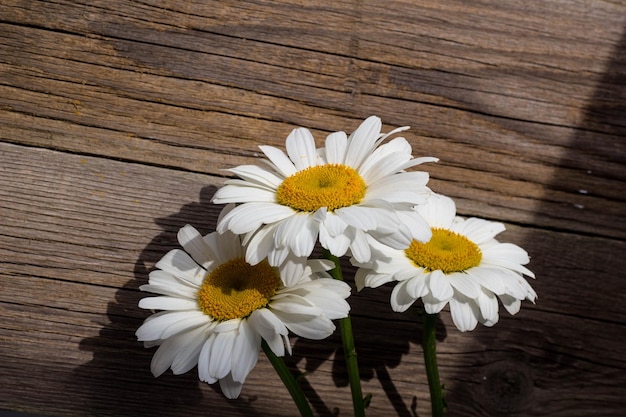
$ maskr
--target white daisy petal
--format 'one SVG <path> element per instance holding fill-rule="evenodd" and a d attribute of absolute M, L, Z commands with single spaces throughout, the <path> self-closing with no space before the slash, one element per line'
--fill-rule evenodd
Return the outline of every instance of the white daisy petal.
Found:
<path fill-rule="evenodd" d="M 415 208 L 422 217 L 430 226 L 445 229 L 449 229 L 454 221 L 456 214 L 456 206 L 451 198 L 438 194 L 433 193 L 428 198 L 428 203 L 420 205 Z"/>
<path fill-rule="evenodd" d="M 242 383 L 233 380 L 232 376 L 233 375 L 229 374 L 219 380 L 220 387 L 222 391 L 227 398 L 232 399 L 238 398 L 241 392 L 243 385 Z"/>
<path fill-rule="evenodd" d="M 273 297 L 269 305 L 270 309 L 274 312 L 278 311 L 296 315 L 308 315 L 313 316 L 318 315 L 320 311 L 312 301 L 306 298 L 287 292 L 282 292 Z"/>
<path fill-rule="evenodd" d="M 367 231 L 373 230 L 377 228 L 377 220 L 375 216 L 372 216 L 371 210 L 366 207 L 358 206 L 352 206 L 339 209 L 335 211 L 336 216 L 341 220 L 348 225 L 360 230 Z"/>
<path fill-rule="evenodd" d="M 473 268 L 466 272 L 470 277 L 480 283 L 481 286 L 497 295 L 504 294 L 506 290 L 504 283 L 500 277 L 499 271 L 492 267 L 482 267 L 480 268 Z"/>
<path fill-rule="evenodd" d="M 177 235 L 179 242 L 184 249 L 192 258 L 196 263 L 206 268 L 205 264 L 210 264 L 212 260 L 212 253 L 204 241 L 202 236 L 192 225 L 187 225 L 180 229 Z"/>
<path fill-rule="evenodd" d="M 411 159 L 412 148 L 409 142 L 403 137 L 396 137 L 388 142 L 379 146 L 368 158 L 368 163 L 370 159 L 379 160 L 389 155 L 406 155 L 407 159 Z M 380 143 L 380 139 L 378 142 Z M 381 138 L 383 140 L 385 139 Z"/>
<path fill-rule="evenodd" d="M 408 168 L 428 162 L 435 162 L 439 159 L 430 157 L 418 158 L 413 158 L 411 154 L 411 149 L 405 138 L 397 138 L 386 144 L 381 146 L 372 153 L 360 167 L 359 172 L 368 183 L 376 185 L 382 180 L 388 180 L 393 177 L 398 176 L 403 176 L 408 173 L 403 171 Z M 418 185 L 425 186 L 428 179 L 428 174 L 421 172 L 412 172 L 409 174 L 420 174 L 415 176 L 419 179 L 408 189 L 418 190 Z"/>
<path fill-rule="evenodd" d="M 302 258 L 302 257 L 289 256 L 279 267 L 280 271 L 280 275 L 284 285 L 287 287 L 291 287 L 297 284 L 302 279 L 306 272 L 306 257 Z"/>
<path fill-rule="evenodd" d="M 418 274 L 407 281 L 406 290 L 411 297 L 415 299 L 422 297 L 428 290 L 428 286 L 424 274 Z M 412 274 L 415 274 L 414 270 Z"/>
<path fill-rule="evenodd" d="M 449 229 L 452 225 L 454 221 L 456 212 L 456 207 L 454 201 L 449 197 L 442 195 L 433 193 L 429 197 L 428 203 L 417 206 L 416 210 L 425 220 L 429 224 L 431 228 L 438 228 Z"/>
<path fill-rule="evenodd" d="M 428 173 L 422 172 L 406 172 L 388 176 L 371 185 L 368 189 L 368 193 L 364 202 L 372 200 L 385 200 L 391 203 L 406 203 L 415 205 L 425 203 L 432 192 L 426 186 L 429 179 Z"/>
<path fill-rule="evenodd" d="M 174 249 L 169 252 L 158 261 L 155 267 L 187 281 L 195 285 L 200 285 L 206 274 L 206 270 L 199 265 L 186 253 L 178 249 Z"/>
<path fill-rule="evenodd" d="M 246 261 L 252 265 L 256 265 L 268 256 L 274 247 L 274 234 L 275 226 L 273 227 L 268 227 L 262 228 L 251 234 L 246 237 L 248 241 L 247 246 L 248 248 L 245 255 Z M 275 265 L 277 264 L 270 261 L 270 264 Z"/>
<path fill-rule="evenodd" d="M 392 308 L 395 312 L 403 312 L 407 310 L 416 300 L 416 298 L 412 297 L 407 289 L 407 285 L 409 284 L 411 280 L 407 280 L 399 283 L 394 287 L 392 291 L 390 300 Z"/>
<path fill-rule="evenodd" d="M 349 247 L 351 243 L 349 237 L 343 234 L 336 235 L 332 235 L 328 230 L 324 224 L 321 224 L 319 230 L 319 240 L 321 245 L 334 255 L 340 257 L 344 255 Z"/>
<path fill-rule="evenodd" d="M 230 204 L 227 204 L 223 207 L 218 216 L 218 222 L 220 222 L 224 216 L 225 216 L 233 210 L 236 206 L 236 205 L 232 203 L 228 203 Z M 205 236 L 205 238 L 213 235 L 211 234 L 209 234 Z"/>
<path fill-rule="evenodd" d="M 355 283 L 356 287 L 359 292 L 366 287 L 366 280 L 369 276 L 373 275 L 370 270 L 363 268 L 359 268 L 356 272 L 354 278 Z M 377 276 L 382 276 L 385 278 L 389 277 L 386 275 L 381 274 L 379 275 L 374 275 Z M 387 281 L 386 281 L 382 283 L 389 282 Z M 374 287 L 372 286 L 372 288 L 376 288 Z"/>
<path fill-rule="evenodd" d="M 188 320 L 194 320 L 200 317 L 202 318 L 204 323 L 208 323 L 210 319 L 200 312 L 192 311 L 179 311 L 169 312 L 169 311 L 164 314 L 156 314 L 147 319 L 136 331 L 136 336 L 139 341 L 142 341 L 164 339 L 163 334 L 165 331 L 173 325 L 179 323 L 184 325 L 179 331 L 188 328 L 192 328 L 196 326 L 194 325 L 187 326 Z M 179 332 L 169 333 L 172 335 Z"/>
<path fill-rule="evenodd" d="M 422 296 L 422 300 L 424 304 L 424 309 L 426 313 L 431 314 L 437 314 L 448 304 L 448 300 L 442 301 L 434 298 L 430 292 L 429 292 Z"/>
<path fill-rule="evenodd" d="M 187 372 L 197 365 L 200 352 L 207 339 L 206 330 L 207 325 L 197 329 L 198 333 L 186 344 L 185 348 L 180 350 L 173 361 L 171 367 L 173 374 L 178 375 L 183 374 Z"/>
<path fill-rule="evenodd" d="M 197 337 L 203 337 L 201 328 L 185 332 L 166 340 L 160 345 L 152 359 L 151 366 L 151 370 L 154 376 L 157 377 L 164 373 L 172 364 L 177 355 L 191 344 L 197 343 Z"/>
<path fill-rule="evenodd" d="M 528 293 L 528 286 L 527 282 L 523 279 L 521 275 L 515 272 L 504 269 L 500 269 L 499 274 L 500 278 L 503 282 L 505 286 L 505 290 L 506 294 L 510 295 L 516 298 L 521 300 L 525 299 Z"/>
<path fill-rule="evenodd" d="M 470 276 L 466 273 L 453 273 L 446 275 L 448 280 L 450 284 L 454 289 L 467 297 L 471 299 L 477 298 L 481 292 L 481 287 L 479 282 L 475 280 Z"/>
<path fill-rule="evenodd" d="M 411 159 L 411 155 L 404 153 L 396 153 L 385 155 L 384 157 L 376 158 L 376 152 L 374 152 L 371 157 L 367 159 L 361 166 L 359 170 L 359 173 L 367 183 L 374 184 L 392 175 L 401 170 L 401 168 L 407 161 Z M 376 150 L 379 151 L 383 148 L 381 147 Z"/>
<path fill-rule="evenodd" d="M 311 269 L 312 273 L 316 273 L 324 271 L 328 271 L 335 268 L 334 262 L 328 259 L 308 259 L 307 264 Z"/>
<path fill-rule="evenodd" d="M 394 276 L 387 274 L 380 274 L 376 275 L 370 274 L 366 277 L 365 286 L 372 288 L 376 288 L 387 283 L 392 282 L 395 278 Z"/>
<path fill-rule="evenodd" d="M 160 337 L 161 339 L 165 339 L 176 335 L 182 332 L 202 326 L 207 327 L 205 326 L 210 325 L 210 318 L 204 314 L 200 312 L 196 311 L 187 311 L 186 318 L 182 321 L 178 321 L 170 324 L 166 327 L 163 330 Z"/>
<path fill-rule="evenodd" d="M 224 233 L 220 234 L 216 233 L 210 233 L 202 238 L 212 254 L 212 260 L 211 267 L 214 263 L 218 265 L 223 263 L 230 259 L 241 256 L 243 252 L 240 239 L 239 237 L 231 233 Z"/>
<path fill-rule="evenodd" d="M 260 186 L 254 185 L 249 185 L 252 183 L 241 180 L 229 180 L 224 183 L 228 186 L 220 188 L 215 194 L 212 201 L 217 204 L 221 204 L 239 202 L 237 203 L 256 202 L 274 203 L 275 199 L 275 190 Z"/>
<path fill-rule="evenodd" d="M 474 306 L 472 305 L 471 301 L 462 296 L 457 298 L 452 298 L 450 301 L 450 310 L 452 319 L 456 327 L 463 332 L 473 330 L 476 326 L 478 324 L 477 313 Z"/>
<path fill-rule="evenodd" d="M 198 362 L 198 375 L 200 380 L 207 383 L 211 384 L 216 383 L 218 379 L 211 376 L 209 372 L 210 354 L 213 344 L 216 338 L 216 333 L 211 333 L 203 345 L 199 355 Z"/>
<path fill-rule="evenodd" d="M 198 286 L 191 284 L 186 281 L 179 279 L 175 277 L 170 273 L 162 270 L 154 270 L 149 273 L 149 285 L 156 285 L 164 287 L 181 285 L 182 284 L 190 288 L 196 289 Z"/>
<path fill-rule="evenodd" d="M 345 132 L 339 131 L 340 132 L 335 132 L 327 136 L 325 143 L 325 147 L 327 163 L 332 164 L 343 164 L 347 148 L 347 136 Z"/>
<path fill-rule="evenodd" d="M 325 315 L 331 320 L 346 317 L 350 310 L 349 304 L 339 302 L 343 299 L 349 297 L 349 288 L 346 284 L 348 294 L 344 297 L 340 297 L 334 292 L 330 290 L 318 290 L 309 294 L 307 298 L 315 304 L 319 308 L 323 310 Z M 333 281 L 332 279 L 327 281 Z M 326 285 L 329 287 L 332 285 Z"/>
<path fill-rule="evenodd" d="M 482 318 L 481 323 L 491 326 L 495 325 L 499 319 L 498 308 L 498 304 L 497 297 L 492 293 L 488 291 L 482 291 L 476 301 L 477 301 L 480 311 Z"/>
<path fill-rule="evenodd" d="M 229 320 L 221 321 L 217 322 L 213 330 L 217 333 L 224 332 L 232 332 L 237 331 L 241 323 L 242 319 L 243 318 L 234 318 Z"/>
<path fill-rule="evenodd" d="M 401 126 L 403 127 L 398 127 L 387 133 L 383 134 L 380 135 L 380 140 L 379 138 L 378 143 L 380 143 L 387 139 L 389 137 L 396 134 L 410 129 L 410 126 Z"/>
<path fill-rule="evenodd" d="M 286 177 L 293 175 L 297 171 L 293 163 L 284 152 L 279 149 L 272 146 L 260 146 L 261 151 L 263 152 L 274 165 L 279 173 Z"/>
<path fill-rule="evenodd" d="M 516 245 L 505 243 L 499 243 L 499 244 L 491 246 L 483 251 L 484 262 L 493 265 L 499 266 L 518 271 L 534 278 L 534 274 L 521 265 L 527 264 L 530 260 L 526 251 Z"/>
<path fill-rule="evenodd" d="M 232 365 L 231 363 L 232 357 L 233 349 L 237 335 L 237 331 L 230 331 L 226 332 L 221 332 L 217 333 L 210 352 L 209 373 L 213 378 L 221 379 L 230 373 Z"/>
<path fill-rule="evenodd" d="M 433 157 L 421 157 L 419 158 L 414 158 L 406 162 L 401 168 L 402 170 L 407 169 L 424 163 L 437 162 L 439 161 L 439 158 Z"/>
<path fill-rule="evenodd" d="M 243 165 L 235 168 L 227 169 L 231 172 L 246 181 L 263 187 L 267 189 L 276 189 L 284 179 L 267 169 L 254 165 Z"/>
<path fill-rule="evenodd" d="M 290 254 L 288 245 L 283 247 L 273 247 L 267 257 L 269 264 L 273 266 L 281 265 L 288 258 Z"/>
<path fill-rule="evenodd" d="M 320 224 L 325 222 L 328 214 L 328 208 L 326 207 L 321 207 L 315 211 L 313 215 L 313 218 L 315 222 L 320 223 Z"/>
<path fill-rule="evenodd" d="M 478 245 L 486 242 L 494 238 L 498 234 L 505 230 L 505 226 L 501 223 L 488 221 L 483 219 L 473 218 L 469 218 L 461 223 L 457 223 L 459 226 L 457 231 L 467 237 Z"/>
<path fill-rule="evenodd" d="M 276 247 L 281 247 L 285 246 L 289 247 L 296 256 L 300 257 L 305 256 L 309 256 L 312 252 L 317 239 L 318 229 L 310 213 L 299 213 L 291 217 L 280 223 L 277 227 L 274 234 L 274 240 Z"/>
<path fill-rule="evenodd" d="M 295 128 L 286 139 L 286 147 L 287 153 L 297 170 L 302 170 L 317 165 L 315 142 L 313 137 L 309 130 L 304 128 Z"/>
<path fill-rule="evenodd" d="M 259 351 L 259 347 L 261 343 L 260 335 L 252 329 L 247 320 L 243 320 L 239 328 L 239 334 L 235 342 L 233 349 L 233 357 L 238 359 L 233 360 L 232 377 L 234 381 L 242 383 L 246 380 L 245 379 L 257 362 Z"/>
<path fill-rule="evenodd" d="M 159 296 L 155 297 L 149 297 L 142 299 L 139 303 L 139 307 L 144 309 L 159 310 L 192 310 L 196 308 L 196 302 L 191 300 L 178 298 L 174 297 L 164 296 Z"/>
<path fill-rule="evenodd" d="M 431 272 L 427 279 L 428 285 L 430 289 L 432 296 L 436 299 L 442 301 L 449 300 L 454 294 L 453 290 L 447 277 L 441 270 L 436 270 Z"/>
<path fill-rule="evenodd" d="M 324 295 L 319 295 L 321 294 L 330 292 L 333 295 L 326 295 L 327 298 L 335 298 L 338 304 L 345 305 L 349 310 L 349 306 L 345 300 L 350 296 L 351 292 L 350 286 L 344 282 L 330 278 L 318 278 L 298 285 L 305 287 L 312 294 L 320 291 L 320 294 L 314 294 L 316 298 Z"/>
<path fill-rule="evenodd" d="M 190 300 L 194 299 L 198 288 L 191 287 L 187 285 L 181 280 L 180 280 L 178 285 L 166 285 L 152 284 L 144 285 L 140 286 L 140 290 L 159 294 L 167 296 L 171 296 L 189 299 Z"/>
<path fill-rule="evenodd" d="M 355 260 L 359 262 L 366 262 L 370 260 L 371 256 L 371 250 L 368 244 L 366 234 L 362 231 L 358 229 L 353 229 L 354 237 L 351 241 L 350 248 L 351 253 Z"/>
<path fill-rule="evenodd" d="M 520 309 L 521 305 L 520 299 L 514 297 L 507 294 L 499 295 L 499 297 L 503 305 L 509 314 L 514 315 L 518 313 Z"/>
<path fill-rule="evenodd" d="M 277 310 L 276 314 L 285 324 L 289 330 L 299 336 L 314 340 L 321 340 L 331 335 L 335 331 L 335 326 L 326 316 L 310 316 L 305 319 L 301 317 L 286 314 Z"/>
<path fill-rule="evenodd" d="M 341 218 L 334 213 L 328 213 L 319 225 L 319 233 L 318 237 L 321 245 L 335 255 L 339 257 L 345 254 L 350 244 L 351 239 L 345 232 L 348 226 Z"/>
<path fill-rule="evenodd" d="M 371 153 L 375 146 L 382 126 L 381 120 L 375 116 L 370 116 L 352 133 L 348 139 L 348 146 L 345 159 L 345 164 L 358 169 L 367 156 Z"/>
<path fill-rule="evenodd" d="M 411 234 L 416 234 L 422 233 L 419 236 L 422 238 L 428 235 L 424 234 L 423 235 L 422 230 L 410 230 L 408 226 L 403 224 L 399 224 L 394 232 L 390 233 L 381 233 L 375 232 L 371 233 L 371 236 L 374 237 L 377 241 L 394 249 L 404 249 L 408 248 L 412 241 Z"/>
<path fill-rule="evenodd" d="M 336 320 L 341 319 L 348 316 L 350 311 L 350 307 L 348 303 L 339 303 L 338 300 L 331 301 L 330 293 L 328 296 L 323 298 L 319 297 L 315 297 L 318 306 L 323 310 L 323 314 L 330 320 Z"/>
<path fill-rule="evenodd" d="M 333 237 L 337 237 L 343 234 L 348 226 L 346 222 L 342 220 L 340 216 L 335 213 L 328 213 L 323 221 L 323 226 L 329 236 Z"/>
<path fill-rule="evenodd" d="M 398 212 L 388 201 L 382 200 L 369 200 L 362 204 L 362 208 L 366 208 L 369 212 L 369 216 L 374 217 L 376 222 L 375 229 L 371 233 L 377 233 L 381 235 L 397 233 L 397 228 L 403 226 L 397 214 Z"/>
<path fill-rule="evenodd" d="M 218 232 L 223 233 L 227 230 L 229 230 L 236 234 L 248 233 L 257 229 L 264 224 L 270 224 L 288 218 L 294 214 L 294 210 L 288 207 L 273 203 L 264 202 L 258 203 L 245 203 L 238 206 L 225 216 L 217 226 Z"/>
<path fill-rule="evenodd" d="M 174 357 L 177 351 L 176 349 L 184 346 L 181 342 L 176 339 L 169 339 L 160 345 L 156 352 L 151 361 L 151 371 L 154 376 L 157 377 L 161 375 L 170 367 Z"/>
<path fill-rule="evenodd" d="M 285 352 L 284 340 L 281 335 L 287 335 L 287 329 L 282 321 L 272 312 L 266 309 L 260 309 L 253 312 L 248 319 L 250 324 L 260 335 L 267 343 L 273 353 L 280 357 L 284 356 Z"/>
<path fill-rule="evenodd" d="M 428 242 L 432 236 L 432 232 L 430 227 L 426 221 L 416 211 L 412 210 L 410 211 L 398 211 L 397 214 L 402 224 L 406 226 L 410 234 L 410 240 L 415 240 L 421 242 Z"/>
<path fill-rule="evenodd" d="M 373 288 L 377 288 L 383 285 L 392 281 L 392 276 L 388 274 L 373 274 L 369 271 L 364 269 L 363 270 L 359 269 L 355 275 L 355 281 L 357 285 L 357 289 L 360 291 L 365 287 Z M 357 277 L 360 278 L 357 282 Z"/>

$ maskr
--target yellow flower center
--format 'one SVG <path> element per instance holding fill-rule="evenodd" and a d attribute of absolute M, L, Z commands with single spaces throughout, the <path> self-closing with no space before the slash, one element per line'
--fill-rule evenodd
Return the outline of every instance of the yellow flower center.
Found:
<path fill-rule="evenodd" d="M 330 211 L 360 203 L 365 194 L 366 186 L 365 182 L 353 168 L 339 164 L 324 164 L 326 165 L 313 166 L 297 172 L 284 180 L 277 190 L 276 197 L 279 204 L 287 206 L 299 211 L 313 212 L 322 207 L 326 207 Z"/>
<path fill-rule="evenodd" d="M 409 247 L 405 251 L 406 256 L 417 266 L 425 268 L 428 271 L 440 270 L 446 273 L 461 272 L 479 265 L 482 258 L 482 253 L 479 247 L 473 242 L 464 236 L 446 229 L 432 228 L 432 236 L 429 242 L 423 243 L 414 240 Z"/>
<path fill-rule="evenodd" d="M 199 290 L 197 297 L 198 306 L 204 313 L 216 320 L 223 321 L 231 319 L 247 317 L 254 311 L 267 305 L 277 289 L 280 282 L 280 278 L 276 269 L 271 267 L 266 260 L 253 266 L 245 262 L 245 258 L 235 258 L 219 266 L 206 276 Z"/>

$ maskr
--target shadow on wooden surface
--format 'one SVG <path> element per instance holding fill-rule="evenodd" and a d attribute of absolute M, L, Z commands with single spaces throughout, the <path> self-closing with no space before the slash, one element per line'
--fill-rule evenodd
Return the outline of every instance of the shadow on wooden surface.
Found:
<path fill-rule="evenodd" d="M 183 415 L 189 407 L 196 408 L 203 398 L 195 369 L 183 375 L 173 375 L 169 372 L 161 376 L 157 384 L 149 371 L 154 349 L 143 349 L 135 336 L 135 331 L 149 313 L 138 308 L 138 300 L 150 294 L 139 291 L 139 286 L 147 283 L 150 266 L 155 264 L 168 251 L 178 247 L 177 232 L 184 225 L 191 224 L 204 234 L 214 230 L 220 207 L 209 203 L 217 187 L 209 186 L 201 190 L 199 201 L 182 206 L 179 212 L 167 217 L 156 219 L 155 223 L 164 230 L 144 248 L 135 264 L 135 278 L 118 290 L 114 301 L 110 302 L 107 309 L 107 316 L 110 322 L 104 326 L 97 337 L 84 339 L 80 344 L 80 349 L 93 353 L 93 360 L 76 368 L 74 375 L 76 386 L 90 391 L 84 394 L 90 403 L 84 405 L 85 409 L 108 415 L 152 416 L 156 407 L 165 415 Z M 247 415 L 255 415 L 254 408 L 246 409 Z M 102 400 L 107 397 L 120 399 L 118 401 Z M 152 403 L 150 408 L 141 407 L 146 402 Z M 242 406 L 242 403 L 231 403 L 235 406 Z"/>
<path fill-rule="evenodd" d="M 619 255 L 623 246 L 619 239 L 606 238 L 601 231 L 587 239 L 567 231 L 560 233 L 556 227 L 555 234 L 547 235 L 544 230 L 532 229 L 519 244 L 531 253 L 530 269 L 536 273 L 538 279 L 531 283 L 539 295 L 537 304 L 531 307 L 526 303 L 515 319 L 499 323 L 494 329 L 477 329 L 474 344 L 485 351 L 474 356 L 476 372 L 467 383 L 456 384 L 448 394 L 451 417 L 480 412 L 480 416 L 531 416 L 534 410 L 541 409 L 543 414 L 603 415 L 605 409 L 603 397 L 613 404 L 621 403 L 626 410 L 626 399 L 613 385 L 613 377 L 622 370 L 619 358 L 624 354 L 623 331 L 615 324 L 625 319 L 621 299 L 626 290 L 624 279 L 615 279 L 615 275 L 623 275 L 623 261 Z M 585 173 L 594 184 L 593 176 L 624 179 L 623 167 L 626 162 L 626 143 L 622 140 L 626 135 L 626 30 L 587 107 L 585 120 L 571 139 L 571 154 L 565 154 L 548 189 L 579 193 L 579 202 L 573 204 L 580 214 L 577 218 L 579 222 L 597 223 L 585 211 L 586 197 L 596 194 L 572 177 L 572 161 L 592 155 L 607 165 L 590 167 Z M 533 311 L 553 313 L 551 322 L 539 321 Z M 561 277 L 562 283 L 546 282 L 546 276 Z M 623 203 L 626 198 L 623 190 L 616 190 L 618 201 Z M 538 214 L 551 209 L 550 203 L 538 207 Z M 581 379 L 576 373 L 585 370 L 587 377 Z M 584 260 L 584 269 L 572 267 Z M 551 197 L 548 191 L 543 201 L 549 202 Z M 607 217 L 613 215 L 617 218 L 621 214 L 608 212 Z M 586 164 L 573 165 L 579 169 Z M 623 224 L 615 227 L 622 230 Z"/>
<path fill-rule="evenodd" d="M 350 299 L 352 322 L 362 382 L 376 379 L 383 391 L 373 396 L 372 401 L 381 401 L 380 395 L 384 394 L 398 417 L 415 417 L 417 413 L 417 397 L 407 398 L 402 396 L 389 372 L 404 363 L 421 361 L 421 351 L 411 350 L 411 345 L 419 345 L 421 340 L 421 320 L 415 308 L 404 314 L 394 313 L 388 304 L 392 287 L 388 286 L 377 288 L 376 291 L 357 293 L 353 283 L 354 269 L 346 262 L 342 262 L 344 277 L 353 287 L 353 294 Z M 340 336 L 337 332 L 328 339 L 317 341 L 298 339 L 294 346 L 294 356 L 286 360 L 295 371 L 300 362 L 306 363 L 299 368 L 306 373 L 313 373 L 325 362 L 332 361 L 332 380 L 336 387 L 348 387 L 348 382 Z M 329 409 L 324 402 L 324 398 L 316 394 L 315 387 L 304 381 L 306 391 L 316 413 L 322 417 L 328 417 L 340 415 L 350 415 L 352 410 Z M 442 341 L 446 338 L 446 329 L 439 319 L 438 324 L 437 340 Z M 384 333 L 379 330 L 385 328 Z"/>

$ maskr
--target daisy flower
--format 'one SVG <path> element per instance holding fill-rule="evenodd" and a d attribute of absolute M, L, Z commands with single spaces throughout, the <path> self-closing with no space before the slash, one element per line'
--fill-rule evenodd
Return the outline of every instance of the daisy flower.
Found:
<path fill-rule="evenodd" d="M 350 307 L 345 300 L 350 294 L 349 285 L 333 279 L 325 272 L 334 266 L 325 260 L 301 261 L 291 257 L 277 269 L 264 260 L 253 266 L 245 262 L 244 251 L 239 237 L 231 233 L 218 234 L 214 232 L 202 237 L 194 227 L 187 225 L 178 232 L 178 239 L 184 250 L 175 249 L 166 254 L 156 265 L 157 269 L 150 274 L 148 284 L 141 286 L 141 290 L 159 294 L 159 296 L 143 298 L 138 305 L 145 309 L 163 310 L 147 318 L 135 334 L 148 347 L 159 346 L 151 361 L 151 370 L 155 377 L 161 375 L 170 367 L 175 375 L 185 373 L 197 365 L 200 380 L 211 384 L 219 381 L 223 394 L 229 398 L 238 398 L 245 379 L 257 361 L 263 338 L 276 356 L 284 356 L 285 352 L 291 353 L 288 331 L 309 339 L 322 339 L 332 334 L 335 328 L 331 320 L 346 317 Z"/>
<path fill-rule="evenodd" d="M 449 302 L 452 319 L 457 328 L 462 331 L 473 330 L 479 322 L 490 327 L 498 322 L 498 298 L 510 315 L 519 312 L 522 299 L 534 301 L 537 295 L 523 276 L 535 277 L 524 265 L 530 261 L 526 251 L 514 244 L 497 242 L 495 236 L 506 229 L 503 224 L 476 218 L 463 219 L 457 216 L 454 202 L 450 198 L 433 193 L 427 204 L 415 208 L 431 227 L 432 238 L 426 243 L 414 240 L 406 250 L 395 250 L 370 239 L 370 244 L 375 255 L 370 262 L 363 263 L 353 260 L 354 265 L 360 267 L 356 274 L 355 279 L 358 291 L 367 286 L 374 288 L 389 282 L 397 282 L 391 294 L 391 305 L 394 311 L 404 312 L 420 297 L 428 314 L 437 314 Z"/>
<path fill-rule="evenodd" d="M 381 145 L 389 136 L 409 127 L 399 128 L 387 134 L 381 134 L 381 120 L 373 115 L 364 121 L 349 137 L 343 132 L 335 132 L 326 137 L 324 148 L 317 148 L 312 134 L 306 128 L 296 128 L 286 139 L 286 153 L 272 146 L 260 146 L 267 159 L 264 166 L 245 165 L 227 170 L 240 178 L 227 181 L 215 194 L 213 201 L 217 203 L 242 203 L 222 219 L 216 229 L 221 233 L 229 230 L 237 234 L 245 234 L 248 251 L 245 259 L 253 265 L 267 257 L 271 265 L 279 265 L 290 252 L 300 257 L 309 257 L 317 241 L 335 256 L 342 256 L 349 250 L 358 261 L 367 261 L 370 257 L 370 249 L 367 244 L 366 235 L 395 248 L 407 248 L 414 234 L 420 234 L 423 240 L 428 240 L 430 232 L 426 224 L 418 219 L 411 224 L 404 224 L 397 214 L 397 210 L 410 210 L 412 206 L 424 203 L 431 190 L 427 189 L 428 174 L 424 172 L 407 172 L 403 170 L 425 162 L 436 161 L 436 158 L 412 158 L 410 144 L 401 136 Z"/>

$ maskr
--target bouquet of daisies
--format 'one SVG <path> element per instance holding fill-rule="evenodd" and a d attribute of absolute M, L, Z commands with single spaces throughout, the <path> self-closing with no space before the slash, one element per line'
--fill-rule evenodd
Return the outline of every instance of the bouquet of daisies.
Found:
<path fill-rule="evenodd" d="M 448 304 L 453 322 L 460 331 L 473 330 L 479 322 L 488 327 L 498 323 L 499 303 L 511 314 L 518 313 L 522 299 L 534 302 L 536 294 L 524 277 L 535 277 L 525 266 L 530 258 L 520 246 L 495 240 L 505 225 L 483 219 L 458 217 L 453 199 L 429 190 L 427 172 L 409 169 L 438 159 L 430 157 L 414 158 L 408 140 L 396 135 L 408 128 L 399 128 L 383 135 L 380 118 L 373 116 L 365 120 L 350 136 L 340 130 L 327 136 L 323 147 L 317 147 L 311 132 L 304 128 L 294 129 L 286 140 L 286 151 L 270 146 L 259 147 L 266 157 L 260 165 L 243 165 L 227 170 L 235 176 L 216 192 L 212 202 L 225 205 L 219 217 L 216 231 L 204 236 L 188 224 L 177 235 L 182 249 L 171 250 L 156 265 L 142 289 L 159 295 L 141 299 L 139 307 L 159 311 L 147 318 L 135 335 L 148 347 L 158 346 L 150 368 L 156 377 L 170 368 L 177 375 L 197 367 L 200 380 L 210 384 L 218 382 L 226 398 L 238 398 L 245 379 L 256 363 L 261 349 L 268 357 L 293 398 L 302 416 L 314 415 L 298 383 L 281 358 L 291 351 L 289 333 L 318 341 L 331 335 L 339 322 L 355 416 L 365 416 L 366 403 L 362 394 L 349 311 L 350 288 L 343 280 L 339 259 L 346 255 L 357 269 L 354 279 L 358 290 L 394 283 L 389 306 L 400 313 L 415 304 L 424 311 L 423 348 L 434 416 L 443 416 L 445 405 L 437 368 L 435 344 L 435 317 Z M 322 257 L 312 256 L 316 247 L 321 249 Z"/>

